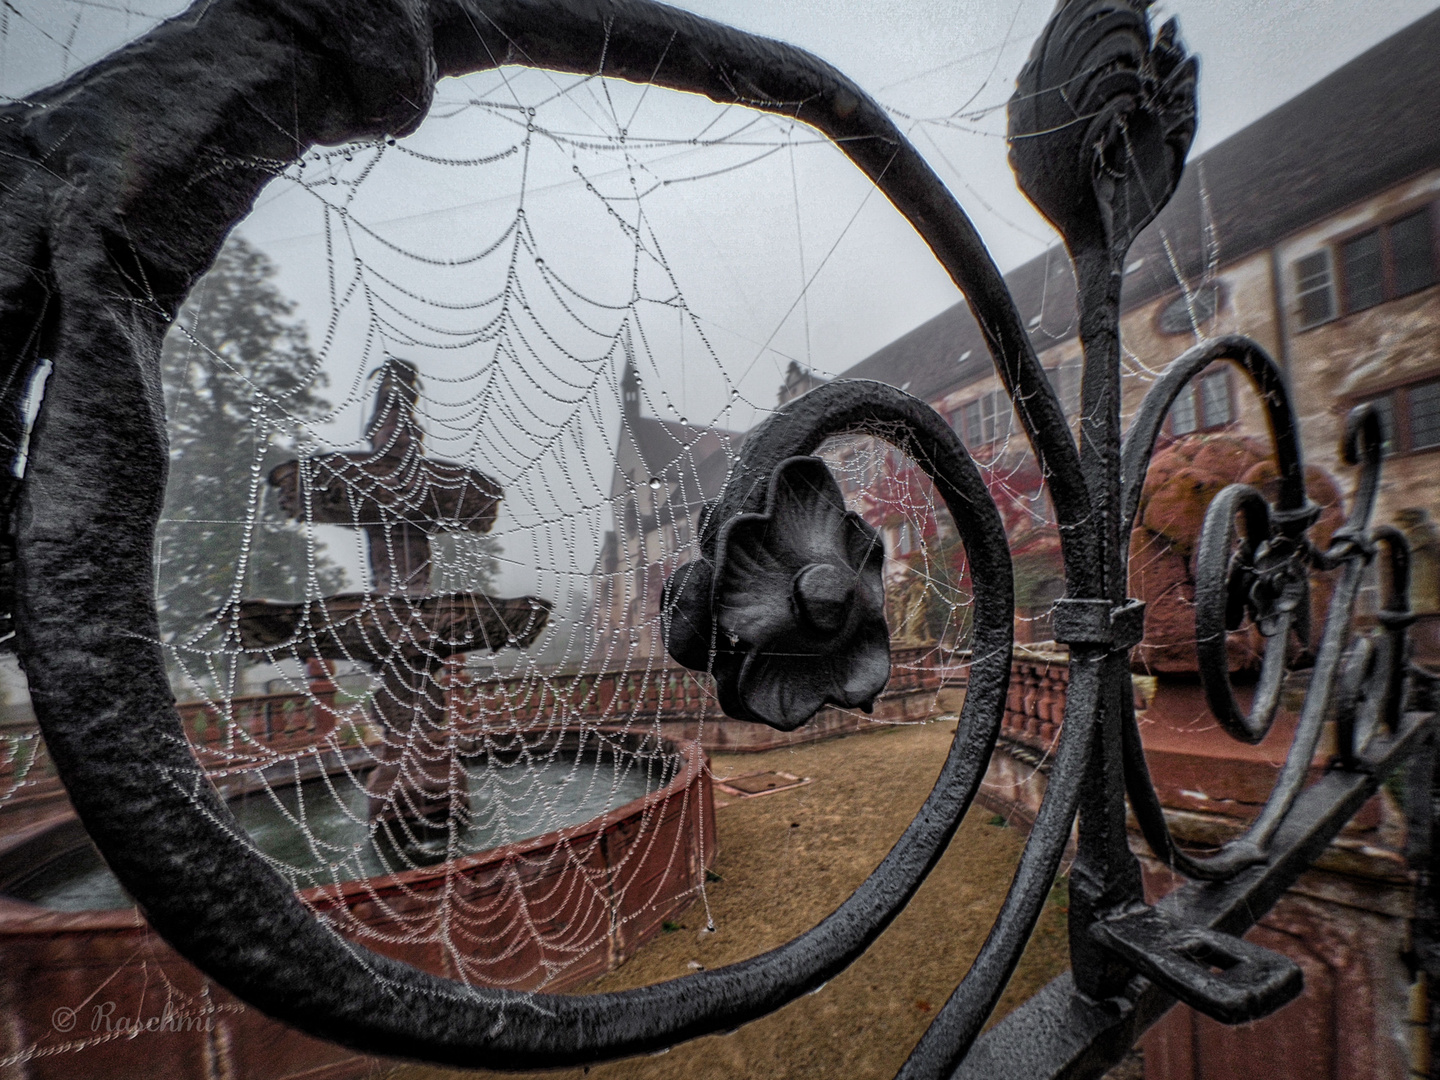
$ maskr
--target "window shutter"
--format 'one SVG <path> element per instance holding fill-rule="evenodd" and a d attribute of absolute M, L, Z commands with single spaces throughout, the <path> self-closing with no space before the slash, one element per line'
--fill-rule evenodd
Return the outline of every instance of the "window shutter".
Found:
<path fill-rule="evenodd" d="M 1399 219 L 1390 226 L 1390 237 L 1393 265 L 1395 296 L 1403 296 L 1435 284 L 1436 277 L 1434 233 L 1431 207 L 1422 210 Z"/>
<path fill-rule="evenodd" d="M 1410 449 L 1417 450 L 1440 445 L 1440 380 L 1413 387 L 1409 393 Z"/>
<path fill-rule="evenodd" d="M 1341 259 L 1347 312 L 1359 311 L 1383 302 L 1385 296 L 1382 252 L 1380 232 L 1376 229 L 1356 237 L 1341 245 Z"/>

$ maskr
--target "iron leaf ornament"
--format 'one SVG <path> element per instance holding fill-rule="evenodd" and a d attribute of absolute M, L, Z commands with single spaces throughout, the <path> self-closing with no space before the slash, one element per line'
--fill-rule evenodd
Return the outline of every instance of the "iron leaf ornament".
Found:
<path fill-rule="evenodd" d="M 720 525 L 713 563 L 703 556 L 679 569 L 668 584 L 663 609 L 670 615 L 667 645 L 673 657 L 685 666 L 714 673 L 720 705 L 727 715 L 789 731 L 801 726 L 827 704 L 870 710 L 889 679 L 889 635 L 883 611 L 883 546 L 878 532 L 859 515 L 846 509 L 842 493 L 824 461 L 814 456 L 795 456 L 780 463 L 770 477 L 764 512 L 738 515 Z"/>

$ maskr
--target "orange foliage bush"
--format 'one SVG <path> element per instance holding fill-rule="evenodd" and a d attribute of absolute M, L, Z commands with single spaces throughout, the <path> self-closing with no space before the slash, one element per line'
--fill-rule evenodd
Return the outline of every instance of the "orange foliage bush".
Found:
<path fill-rule="evenodd" d="M 1155 454 L 1142 495 L 1130 552 L 1130 594 L 1147 603 L 1145 639 L 1133 654 L 1133 668 L 1140 673 L 1183 674 L 1196 672 L 1194 605 L 1195 599 L 1194 556 L 1205 514 L 1212 499 L 1230 483 L 1242 482 L 1258 488 L 1272 503 L 1278 494 L 1278 469 L 1265 444 L 1254 438 L 1227 434 L 1194 434 L 1177 439 Z M 1313 542 L 1323 548 L 1344 518 L 1336 482 L 1323 469 L 1312 465 L 1306 471 L 1309 497 L 1324 509 L 1310 535 Z M 1258 670 L 1265 642 L 1252 623 L 1229 635 L 1227 646 L 1232 672 Z M 1326 575 L 1311 575 L 1312 625 L 1317 631 L 1331 595 Z"/>

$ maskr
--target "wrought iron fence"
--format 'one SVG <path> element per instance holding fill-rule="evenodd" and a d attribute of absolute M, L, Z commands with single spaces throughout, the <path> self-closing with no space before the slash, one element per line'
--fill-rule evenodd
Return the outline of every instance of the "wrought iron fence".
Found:
<path fill-rule="evenodd" d="M 6 480 L 5 597 L 49 750 L 87 829 L 154 927 L 183 954 L 238 996 L 296 1027 L 367 1051 L 490 1068 L 558 1067 L 649 1051 L 750 1021 L 822 985 L 861 954 L 901 910 L 945 850 L 979 785 L 1005 716 L 1013 634 L 1010 557 L 999 515 L 969 454 L 948 424 L 924 403 L 881 383 L 833 382 L 785 405 L 751 436 L 702 532 L 702 557 L 677 571 L 666 592 L 667 647 L 681 664 L 712 674 L 727 714 L 788 730 L 826 704 L 867 705 L 885 686 L 890 669 L 874 532 L 846 509 L 833 477 L 813 452 L 828 435 L 864 431 L 893 441 L 927 472 L 954 513 L 977 582 L 970 686 L 952 750 L 925 805 L 879 868 L 829 918 L 784 946 L 740 964 L 633 991 L 575 997 L 478 991 L 338 942 L 243 841 L 192 756 L 170 698 L 151 601 L 152 538 L 164 488 L 165 440 L 155 372 L 161 340 L 178 305 L 265 182 L 313 143 L 398 135 L 419 125 L 438 77 L 513 63 L 646 82 L 799 119 L 827 135 L 902 212 L 966 296 L 1042 468 L 1060 528 L 1067 582 L 1053 625 L 1069 652 L 1065 715 L 1044 798 L 1004 907 L 978 957 L 902 1068 L 901 1077 L 1096 1076 L 1178 999 L 1227 1024 L 1268 1015 L 1301 991 L 1299 968 L 1240 937 L 1306 869 L 1388 774 L 1408 766 L 1413 863 L 1420 881 L 1414 953 L 1427 976 L 1440 977 L 1433 862 L 1435 681 L 1406 662 L 1406 544 L 1398 531 L 1370 525 L 1381 466 L 1380 422 L 1367 407 L 1350 416 L 1346 448 L 1358 473 L 1348 521 L 1323 551 L 1306 538 L 1318 510 L 1307 498 L 1298 432 L 1282 374 L 1260 345 L 1238 336 L 1204 343 L 1174 362 L 1121 431 L 1119 299 L 1126 250 L 1173 192 L 1194 132 L 1194 67 L 1170 22 L 1152 35 L 1142 0 L 1063 1 L 1034 48 L 1009 109 L 1011 156 L 1021 187 L 1062 233 L 1076 268 L 1085 361 L 1077 442 L 1000 275 L 965 212 L 881 108 L 842 74 L 807 53 L 643 0 L 349 0 L 271 8 L 214 0 L 28 101 L 1 109 L 0 328 L 7 434 L 18 436 L 21 376 L 43 356 L 54 364 L 23 484 Z M 1200 541 L 1197 607 L 1202 681 L 1216 717 L 1235 738 L 1258 742 L 1274 719 L 1292 634 L 1308 641 L 1316 659 L 1298 728 L 1269 803 L 1246 833 L 1206 858 L 1184 852 L 1171 837 L 1146 770 L 1133 705 L 1128 653 L 1143 638 L 1144 606 L 1126 596 L 1128 540 L 1148 462 L 1166 412 L 1192 377 L 1219 358 L 1246 370 L 1267 410 L 1282 479 L 1276 503 L 1239 484 L 1214 500 Z M 1071 971 L 985 1035 L 980 1034 L 1031 933 L 1078 818 L 1078 845 L 1070 881 Z M 1269 642 L 1254 706 L 1242 713 L 1230 690 L 1223 635 L 1249 619 Z M 1126 832 L 1127 799 L 1155 856 L 1193 883 L 1148 906 Z M 1352 617 L 1362 572 L 1383 556 L 1393 583 L 1376 633 L 1356 633 Z M 1341 749 L 1331 769 L 1305 786 L 1321 726 L 1335 716 Z M 1308 569 L 1340 571 L 1328 612 L 1310 619 Z"/>

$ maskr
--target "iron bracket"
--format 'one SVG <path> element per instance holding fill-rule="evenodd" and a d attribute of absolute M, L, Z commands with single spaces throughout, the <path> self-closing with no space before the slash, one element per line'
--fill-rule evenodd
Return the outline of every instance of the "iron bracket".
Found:
<path fill-rule="evenodd" d="M 1225 1025 L 1258 1020 L 1295 999 L 1303 989 L 1303 973 L 1294 961 L 1274 951 L 1212 928 L 1179 922 L 1158 908 L 1145 907 L 1093 923 L 1089 931 L 1093 940 L 1184 1003 Z"/>

